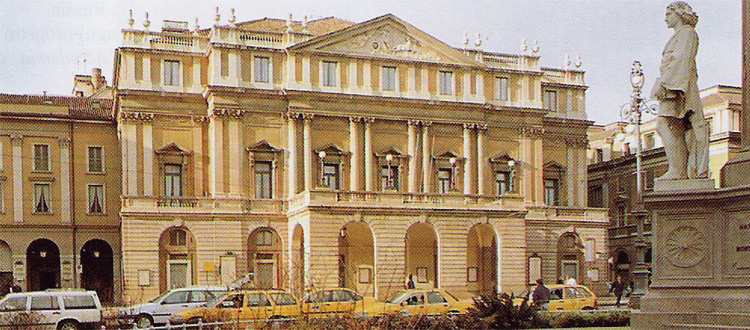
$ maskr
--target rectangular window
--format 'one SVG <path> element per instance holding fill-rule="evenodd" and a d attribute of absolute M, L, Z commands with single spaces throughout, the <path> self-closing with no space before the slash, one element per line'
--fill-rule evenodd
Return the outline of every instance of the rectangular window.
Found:
<path fill-rule="evenodd" d="M 503 195 L 511 191 L 510 172 L 504 171 L 496 172 L 496 190 L 498 195 Z"/>
<path fill-rule="evenodd" d="M 103 148 L 99 146 L 89 146 L 88 149 L 88 173 L 104 173 L 103 160 Z"/>
<path fill-rule="evenodd" d="M 255 57 L 254 64 L 254 82 L 270 83 L 270 57 Z"/>
<path fill-rule="evenodd" d="M 453 72 L 447 71 L 439 71 L 439 93 L 442 95 L 453 95 Z"/>
<path fill-rule="evenodd" d="M 545 191 L 545 201 L 546 205 L 551 206 L 559 206 L 559 180 L 555 179 L 544 179 Z"/>
<path fill-rule="evenodd" d="M 616 226 L 626 226 L 627 224 L 627 209 L 625 205 L 618 205 L 617 210 Z"/>
<path fill-rule="evenodd" d="M 51 190 L 50 188 L 51 184 L 47 183 L 34 183 L 34 213 L 51 213 L 50 206 L 50 198 Z"/>
<path fill-rule="evenodd" d="M 395 67 L 383 66 L 382 82 L 383 90 L 386 91 L 396 91 L 396 78 L 397 68 Z"/>
<path fill-rule="evenodd" d="M 323 86 L 333 87 L 337 86 L 336 76 L 337 70 L 337 63 L 335 62 L 323 61 Z"/>
<path fill-rule="evenodd" d="M 58 297 L 56 296 L 31 296 L 31 305 L 30 310 L 58 310 L 59 306 Z"/>
<path fill-rule="evenodd" d="M 45 144 L 34 144 L 34 171 L 41 171 L 46 172 L 50 171 L 49 154 L 49 146 Z"/>
<path fill-rule="evenodd" d="M 508 101 L 509 99 L 508 94 L 509 96 L 509 78 L 505 77 L 497 77 L 495 83 L 496 99 L 502 101 Z"/>
<path fill-rule="evenodd" d="M 97 309 L 93 296 L 89 295 L 71 295 L 69 296 L 63 296 L 63 304 L 65 309 Z"/>
<path fill-rule="evenodd" d="M 164 60 L 164 68 L 163 72 L 164 76 L 163 78 L 164 82 L 164 85 L 171 86 L 179 86 L 179 78 L 180 62 L 175 60 Z"/>
<path fill-rule="evenodd" d="M 545 109 L 552 111 L 557 111 L 557 92 L 555 91 L 544 91 L 543 98 L 543 105 Z"/>
<path fill-rule="evenodd" d="M 174 164 L 165 164 L 165 174 L 164 178 L 165 186 L 165 196 L 172 197 L 178 197 L 182 196 L 182 186 L 181 182 L 182 174 L 182 165 Z"/>
<path fill-rule="evenodd" d="M 399 185 L 398 178 L 398 166 L 383 166 L 381 170 L 381 186 L 383 190 L 398 190 Z"/>
<path fill-rule="evenodd" d="M 322 183 L 324 187 L 327 187 L 333 190 L 339 190 L 339 164 L 324 164 L 323 175 Z"/>
<path fill-rule="evenodd" d="M 88 185 L 88 214 L 103 214 L 105 209 L 104 206 L 104 185 Z"/>
<path fill-rule="evenodd" d="M 254 169 L 255 167 L 255 197 L 259 199 L 272 199 L 272 162 L 255 162 Z"/>
<path fill-rule="evenodd" d="M 452 168 L 441 168 L 438 172 L 438 185 L 439 193 L 444 194 L 448 193 L 452 188 Z"/>

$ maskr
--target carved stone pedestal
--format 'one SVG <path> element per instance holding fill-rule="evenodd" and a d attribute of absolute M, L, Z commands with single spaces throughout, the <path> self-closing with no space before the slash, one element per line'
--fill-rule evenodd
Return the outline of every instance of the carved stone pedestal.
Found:
<path fill-rule="evenodd" d="M 708 190 L 713 190 L 715 187 L 715 181 L 712 179 L 694 179 L 672 180 L 660 180 L 656 179 L 654 183 L 654 192 L 665 192 L 685 191 Z"/>
<path fill-rule="evenodd" d="M 631 321 L 631 329 L 750 329 L 750 228 L 750 187 L 729 189 L 694 191 L 657 192 L 644 197 L 647 209 L 652 211 L 653 281 L 648 293 L 642 299 L 640 311 L 633 313 Z"/>

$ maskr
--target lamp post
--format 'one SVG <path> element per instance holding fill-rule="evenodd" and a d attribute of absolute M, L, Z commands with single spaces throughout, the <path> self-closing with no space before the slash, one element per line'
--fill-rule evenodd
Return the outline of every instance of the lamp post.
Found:
<path fill-rule="evenodd" d="M 449 160 L 451 167 L 450 190 L 455 190 L 456 165 L 457 159 L 456 157 L 451 157 Z"/>
<path fill-rule="evenodd" d="M 321 181 L 321 186 L 328 186 L 326 185 L 325 176 L 325 171 L 324 166 L 325 168 L 324 160 L 326 156 L 326 152 L 325 151 L 321 151 L 318 153 L 319 159 L 320 157 Z"/>
<path fill-rule="evenodd" d="M 514 184 L 515 184 L 514 180 L 515 172 L 515 162 L 513 159 L 509 159 L 507 163 L 510 169 L 510 172 L 508 180 L 508 192 L 513 193 L 515 189 Z"/>
<path fill-rule="evenodd" d="M 392 169 L 391 167 L 393 159 L 393 155 L 392 154 L 388 154 L 387 156 L 386 154 L 386 159 L 388 167 L 387 185 L 386 190 L 394 189 L 393 188 L 392 173 Z"/>
<path fill-rule="evenodd" d="M 621 110 L 621 114 L 622 118 L 635 125 L 636 161 L 637 198 L 636 210 L 631 212 L 631 218 L 636 218 L 637 228 L 637 237 L 634 243 L 636 251 L 636 264 L 633 271 L 634 288 L 629 301 L 629 308 L 640 309 L 641 298 L 648 292 L 648 278 L 649 272 L 645 263 L 645 253 L 647 245 L 644 236 L 644 220 L 648 217 L 648 213 L 645 209 L 643 203 L 642 168 L 641 121 L 643 113 L 656 114 L 656 106 L 647 104 L 641 94 L 642 88 L 644 84 L 644 77 L 640 61 L 634 61 L 630 76 L 630 80 L 633 90 L 630 103 L 625 105 Z"/>

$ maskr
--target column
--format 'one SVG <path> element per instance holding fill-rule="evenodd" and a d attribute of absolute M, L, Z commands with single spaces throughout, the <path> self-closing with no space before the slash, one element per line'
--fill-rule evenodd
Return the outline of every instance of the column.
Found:
<path fill-rule="evenodd" d="M 417 187 L 417 140 L 416 129 L 419 121 L 411 120 L 407 120 L 408 130 L 408 148 L 407 152 L 408 154 L 409 170 L 408 177 L 408 192 L 413 194 L 417 192 L 418 188 Z"/>
<path fill-rule="evenodd" d="M 209 142 L 208 148 L 209 156 L 209 192 L 213 198 L 224 197 L 224 174 L 223 129 L 223 116 L 226 111 L 215 109 L 209 118 L 209 134 L 208 138 Z"/>
<path fill-rule="evenodd" d="M 314 188 L 313 181 L 312 146 L 311 135 L 311 123 L 313 116 L 312 114 L 303 114 L 303 139 L 304 149 L 303 153 L 304 161 L 304 165 L 305 191 L 310 191 Z"/>
<path fill-rule="evenodd" d="M 128 163 L 127 170 L 127 191 L 122 192 L 130 196 L 137 196 L 138 173 L 137 166 L 138 157 L 137 150 L 137 126 L 132 121 L 126 124 L 124 122 L 122 126 L 123 134 L 123 138 L 126 142 L 127 156 L 126 162 Z"/>
<path fill-rule="evenodd" d="M 350 179 L 350 191 L 357 191 L 361 190 L 360 185 L 360 157 L 359 144 L 358 123 L 360 120 L 360 118 L 354 117 L 350 117 L 349 144 L 349 150 L 351 154 Z"/>
<path fill-rule="evenodd" d="M 22 148 L 23 137 L 19 134 L 11 134 L 13 162 L 13 178 L 14 222 L 23 222 L 23 170 L 22 163 L 23 159 Z"/>
<path fill-rule="evenodd" d="M 422 153 L 422 162 L 423 184 L 423 193 L 430 193 L 431 191 L 432 176 L 431 159 L 432 157 L 430 149 L 432 142 L 431 144 L 429 133 L 429 126 L 432 124 L 429 122 L 423 122 Z"/>
<path fill-rule="evenodd" d="M 561 200 L 561 205 L 573 206 L 575 205 L 576 189 L 578 172 L 576 168 L 577 164 L 577 158 L 575 146 L 575 142 L 568 140 L 566 144 L 566 157 L 567 161 L 566 168 L 565 182 L 564 186 L 566 187 L 567 193 L 567 203 L 565 203 Z"/>
<path fill-rule="evenodd" d="M 578 178 L 577 184 L 578 190 L 578 198 L 577 202 L 575 206 L 583 207 L 587 206 L 588 199 L 587 192 L 588 194 L 587 161 L 587 156 L 586 152 L 588 145 L 588 141 L 584 139 L 581 142 L 581 144 L 577 150 L 578 158 L 578 165 L 577 163 Z"/>
<path fill-rule="evenodd" d="M 471 132 L 475 125 L 473 124 L 463 124 L 463 155 L 464 159 L 463 168 L 464 173 L 463 184 L 463 194 L 473 194 L 473 172 L 472 167 L 473 159 L 471 156 Z"/>
<path fill-rule="evenodd" d="M 61 203 L 61 219 L 62 223 L 71 223 L 71 198 L 70 153 L 70 149 L 71 139 L 66 137 L 59 139 L 60 151 L 60 171 Z"/>
<path fill-rule="evenodd" d="M 544 192 L 543 169 L 544 166 L 543 151 L 542 129 L 540 127 L 535 133 L 533 137 L 533 141 L 534 163 L 534 174 L 535 180 L 534 184 L 535 194 L 535 201 L 540 205 L 544 203 Z"/>
<path fill-rule="evenodd" d="M 153 128 L 152 121 L 144 121 L 142 126 L 143 134 L 142 142 L 143 152 L 143 196 L 153 196 L 153 186 L 154 182 L 153 175 L 154 172 L 153 167 L 153 159 L 154 155 L 153 144 Z"/>
<path fill-rule="evenodd" d="M 477 195 L 484 195 L 484 178 L 486 171 L 486 163 L 484 153 L 484 143 L 485 133 L 488 127 L 487 125 L 477 125 L 477 185 Z"/>
<path fill-rule="evenodd" d="M 292 113 L 288 113 L 287 118 L 288 148 L 289 156 L 287 169 L 288 197 L 290 200 L 297 192 L 297 128 L 296 121 L 298 117 L 298 114 Z"/>
<path fill-rule="evenodd" d="M 365 118 L 365 144 L 364 148 L 365 158 L 365 169 L 366 191 L 374 191 L 375 188 L 373 172 L 373 161 L 372 138 L 372 124 L 374 120 L 373 118 Z"/>
<path fill-rule="evenodd" d="M 240 121 L 242 114 L 241 110 L 233 110 L 231 114 L 228 117 L 229 120 L 227 129 L 229 149 L 228 148 L 229 168 L 229 195 L 234 198 L 239 198 L 242 194 L 242 181 L 241 177 L 242 169 L 242 156 L 243 154 L 241 146 L 242 137 L 241 139 Z"/>
<path fill-rule="evenodd" d="M 202 116 L 193 117 L 192 138 L 192 142 L 194 155 L 193 160 L 194 158 L 194 196 L 204 196 L 203 175 L 204 168 L 203 159 L 203 130 L 204 124 L 209 118 Z"/>

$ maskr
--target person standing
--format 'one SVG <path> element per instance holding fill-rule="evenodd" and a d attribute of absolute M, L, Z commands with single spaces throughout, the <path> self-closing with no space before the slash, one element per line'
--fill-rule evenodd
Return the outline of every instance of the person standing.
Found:
<path fill-rule="evenodd" d="M 551 298 L 551 294 L 549 289 L 544 285 L 542 277 L 536 280 L 537 285 L 532 294 L 532 302 L 542 310 L 548 310 L 548 304 Z"/>
<path fill-rule="evenodd" d="M 665 21 L 668 27 L 674 29 L 674 33 L 665 46 L 662 55 L 660 73 L 651 92 L 651 97 L 657 99 L 659 103 L 657 122 L 657 131 L 662 139 L 669 167 L 667 172 L 656 180 L 667 180 L 708 178 L 709 172 L 709 131 L 708 122 L 705 120 L 697 83 L 696 57 L 699 44 L 699 38 L 694 29 L 699 17 L 686 2 L 676 1 L 667 6 Z"/>
<path fill-rule="evenodd" d="M 625 287 L 625 285 L 620 275 L 618 275 L 615 280 L 611 285 L 609 293 L 614 293 L 616 297 L 616 307 L 619 307 L 621 300 Z"/>
<path fill-rule="evenodd" d="M 407 284 L 407 289 L 412 290 L 410 289 L 415 289 L 415 283 L 413 279 L 413 275 L 411 274 L 409 274 Z"/>

